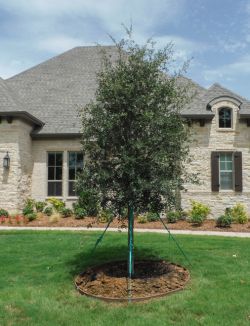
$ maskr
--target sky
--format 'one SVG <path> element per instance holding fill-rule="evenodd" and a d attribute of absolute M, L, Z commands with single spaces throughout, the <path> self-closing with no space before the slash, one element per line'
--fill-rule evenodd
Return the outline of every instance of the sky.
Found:
<path fill-rule="evenodd" d="M 156 41 L 159 48 L 173 42 L 175 51 L 174 55 L 178 63 L 190 60 L 187 76 L 206 88 L 217 82 L 250 100 L 250 0 L 116 0 L 0 0 L 0 77 L 5 79 L 72 48 L 76 46 L 93 45 L 99 44 L 108 45 L 112 44 L 109 34 L 118 40 L 125 35 L 122 24 L 129 26 L 132 22 L 135 40 L 142 44 L 151 37 Z"/>

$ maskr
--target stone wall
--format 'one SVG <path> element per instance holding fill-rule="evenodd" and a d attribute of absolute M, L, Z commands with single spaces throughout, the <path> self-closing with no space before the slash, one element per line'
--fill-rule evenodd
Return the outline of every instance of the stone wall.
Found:
<path fill-rule="evenodd" d="M 57 140 L 49 139 L 51 140 L 33 140 L 32 145 L 32 152 L 34 163 L 32 177 L 31 197 L 37 200 L 45 200 L 47 197 L 47 153 L 55 151 L 59 152 L 63 152 L 63 196 L 59 198 L 66 202 L 67 206 L 71 206 L 72 202 L 76 201 L 76 197 L 70 197 L 67 195 L 68 191 L 68 151 L 80 151 L 82 147 L 79 139 Z"/>
<path fill-rule="evenodd" d="M 212 122 L 207 122 L 203 128 L 197 123 L 192 123 L 193 135 L 193 141 L 190 146 L 191 163 L 186 167 L 188 171 L 199 173 L 200 185 L 190 184 L 185 185 L 186 190 L 182 192 L 182 209 L 190 209 L 190 199 L 199 201 L 209 205 L 211 209 L 211 217 L 216 218 L 224 212 L 226 207 L 231 207 L 237 202 L 243 202 L 250 213 L 250 127 L 247 126 L 245 121 L 239 121 L 239 108 L 233 103 L 229 101 L 224 101 L 216 104 L 211 108 L 215 115 Z M 221 190 L 218 192 L 211 192 L 211 151 L 228 151 L 232 152 L 237 151 L 242 151 L 243 187 L 243 192 L 239 193 L 232 190 Z M 233 111 L 233 129 L 218 129 L 218 109 L 225 106 L 231 107 Z"/>
<path fill-rule="evenodd" d="M 25 198 L 30 195 L 31 177 L 33 162 L 32 160 L 30 131 L 32 130 L 32 126 L 20 120 L 15 119 L 9 124 L 4 118 L 0 124 L 0 198 L 0 207 L 8 210 L 12 212 L 16 211 L 22 208 Z M 7 151 L 9 152 L 10 160 L 10 168 L 8 169 L 3 168 L 3 159 Z"/>

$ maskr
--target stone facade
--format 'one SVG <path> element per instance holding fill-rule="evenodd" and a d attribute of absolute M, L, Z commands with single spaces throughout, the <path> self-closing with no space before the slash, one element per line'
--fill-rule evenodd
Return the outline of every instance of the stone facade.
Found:
<path fill-rule="evenodd" d="M 247 127 L 246 121 L 239 120 L 239 106 L 232 101 L 223 99 L 223 101 L 219 101 L 213 105 L 211 109 L 215 114 L 211 122 L 206 122 L 205 126 L 201 127 L 199 123 L 192 123 L 193 137 L 193 141 L 190 146 L 191 161 L 187 168 L 190 172 L 197 172 L 199 175 L 200 184 L 186 184 L 185 189 L 182 193 L 182 209 L 190 209 L 190 199 L 199 201 L 210 206 L 211 210 L 211 217 L 216 218 L 224 212 L 226 207 L 231 207 L 237 202 L 241 202 L 245 204 L 250 213 L 250 127 Z M 242 152 L 242 157 L 243 175 L 242 179 L 243 183 L 243 192 L 236 192 L 232 190 L 221 190 L 218 192 L 211 192 L 211 151 L 226 152 L 233 152 L 238 151 Z M 233 117 L 231 129 L 220 129 L 218 123 L 218 110 L 222 107 L 227 107 L 232 109 Z"/>
<path fill-rule="evenodd" d="M 30 195 L 31 183 L 31 178 L 33 162 L 32 155 L 32 141 L 30 135 L 32 128 L 32 126 L 18 119 L 14 119 L 8 122 L 3 118 L 0 124 L 0 178 L 1 187 L 0 188 L 0 207 L 7 209 L 12 212 L 22 208 L 25 198 Z M 2 163 L 7 151 L 10 157 L 10 169 L 5 169 Z"/>

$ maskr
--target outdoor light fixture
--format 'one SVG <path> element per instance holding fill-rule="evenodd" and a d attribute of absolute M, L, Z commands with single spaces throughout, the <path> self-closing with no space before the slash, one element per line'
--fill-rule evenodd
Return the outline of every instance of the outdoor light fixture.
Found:
<path fill-rule="evenodd" d="M 3 166 L 5 169 L 9 169 L 10 165 L 10 158 L 8 152 L 7 152 L 3 159 Z"/>

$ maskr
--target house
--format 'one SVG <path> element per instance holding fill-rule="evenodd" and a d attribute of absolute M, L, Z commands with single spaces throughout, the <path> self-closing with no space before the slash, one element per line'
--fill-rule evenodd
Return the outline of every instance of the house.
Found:
<path fill-rule="evenodd" d="M 83 155 L 81 151 L 81 125 L 77 110 L 94 98 L 96 87 L 96 73 L 101 67 L 101 55 L 99 47 L 77 47 L 6 80 L 0 79 L 0 161 L 4 163 L 0 165 L 0 207 L 13 211 L 21 209 L 26 198 L 31 197 L 37 200 L 44 200 L 51 196 L 61 198 L 69 205 L 76 200 L 74 189 L 76 174 L 83 164 Z M 192 160 L 187 168 L 199 173 L 200 185 L 187 184 L 182 194 L 182 206 L 186 209 L 190 204 L 190 199 L 195 199 L 206 203 L 211 207 L 214 217 L 223 212 L 225 208 L 239 201 L 245 203 L 250 211 L 250 150 L 249 146 L 250 132 L 250 101 L 216 84 L 209 88 L 205 89 L 190 81 L 196 94 L 191 104 L 182 109 L 182 115 L 190 121 L 194 132 L 193 141 L 190 145 Z M 111 56 L 115 55 L 114 47 L 105 47 L 106 52 Z"/>

